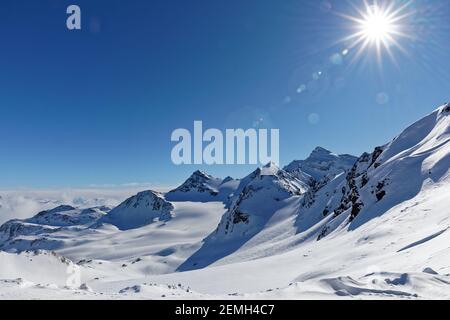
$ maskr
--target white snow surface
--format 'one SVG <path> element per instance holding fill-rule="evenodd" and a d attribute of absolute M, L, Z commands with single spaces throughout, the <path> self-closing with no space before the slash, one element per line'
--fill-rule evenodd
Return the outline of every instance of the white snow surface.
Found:
<path fill-rule="evenodd" d="M 409 127 L 389 143 L 359 157 L 338 156 L 319 147 L 307 160 L 294 162 L 283 170 L 270 164 L 239 180 L 214 178 L 199 171 L 178 189 L 165 195 L 150 191 L 136 195 L 112 210 L 95 204 L 92 208 L 63 207 L 23 220 L 10 221 L 0 228 L 0 279 L 0 299 L 450 299 L 450 105 L 444 105 Z M 119 220 L 105 218 L 112 212 L 118 213 Z"/>

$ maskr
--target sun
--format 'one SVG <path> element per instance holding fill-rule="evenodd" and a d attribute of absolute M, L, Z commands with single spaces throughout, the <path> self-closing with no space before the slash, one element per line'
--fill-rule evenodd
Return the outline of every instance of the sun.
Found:
<path fill-rule="evenodd" d="M 412 38 L 404 31 L 407 29 L 408 19 L 414 12 L 409 9 L 411 2 L 409 1 L 403 2 L 403 5 L 395 7 L 397 2 L 393 1 L 385 1 L 383 5 L 376 1 L 371 4 L 364 0 L 364 7 L 354 7 L 359 15 L 353 16 L 342 14 L 340 15 L 352 23 L 352 27 L 353 33 L 342 40 L 349 44 L 348 49 L 356 49 L 355 59 L 361 56 L 364 51 L 374 48 L 380 62 L 384 51 L 394 60 L 392 48 L 397 48 L 402 51 L 405 52 L 400 43 L 401 38 Z"/>
<path fill-rule="evenodd" d="M 395 23 L 393 17 L 388 15 L 387 13 L 377 6 L 372 6 L 368 8 L 367 15 L 361 20 L 360 25 L 361 30 L 360 33 L 361 36 L 366 39 L 373 43 L 379 43 L 381 42 L 386 43 L 391 40 L 395 36 L 396 28 Z"/>

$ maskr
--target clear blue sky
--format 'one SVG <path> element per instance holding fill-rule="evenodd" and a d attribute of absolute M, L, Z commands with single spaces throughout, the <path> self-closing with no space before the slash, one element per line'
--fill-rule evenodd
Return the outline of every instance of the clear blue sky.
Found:
<path fill-rule="evenodd" d="M 351 62 L 356 49 L 350 49 L 348 56 L 331 56 L 348 48 L 349 43 L 338 41 L 352 33 L 351 23 L 337 13 L 358 14 L 350 3 L 342 0 L 271 0 L 151 0 L 88 0 L 59 1 L 55 0 L 1 0 L 0 8 L 0 187 L 58 187 L 149 182 L 161 185 L 176 185 L 198 167 L 172 165 L 170 133 L 177 128 L 192 128 L 194 120 L 203 120 L 204 126 L 217 128 L 252 127 L 255 121 L 262 119 L 261 127 L 279 128 L 281 139 L 280 151 L 282 164 L 306 157 L 314 147 L 320 145 L 338 153 L 360 154 L 388 141 L 409 124 L 450 99 L 450 44 L 448 40 L 450 8 L 449 0 L 414 1 L 410 8 L 416 12 L 405 20 L 416 39 L 397 39 L 406 52 L 393 48 L 397 66 L 384 54 L 381 67 L 370 47 L 357 61 Z M 66 6 L 77 3 L 82 9 L 82 30 L 74 32 L 66 29 Z M 243 176 L 253 168 L 245 166 L 199 167 L 217 176 Z M 352 1 L 356 7 L 362 7 L 362 1 Z"/>

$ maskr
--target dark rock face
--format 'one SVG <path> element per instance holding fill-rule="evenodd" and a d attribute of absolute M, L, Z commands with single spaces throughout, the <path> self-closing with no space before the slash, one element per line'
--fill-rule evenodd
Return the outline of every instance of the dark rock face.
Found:
<path fill-rule="evenodd" d="M 376 147 L 373 153 L 372 154 L 372 158 L 371 163 L 369 167 L 373 165 L 376 169 L 379 165 L 380 164 L 376 164 L 377 159 L 379 158 L 383 151 L 383 148 L 381 147 Z"/>
<path fill-rule="evenodd" d="M 246 223 L 248 223 L 249 219 L 249 217 L 248 215 L 243 213 L 238 210 L 235 210 L 233 216 L 233 224 Z"/>
<path fill-rule="evenodd" d="M 386 184 L 386 180 L 382 180 L 384 181 L 379 182 L 376 187 L 375 194 L 378 201 L 380 201 L 385 197 L 386 193 L 386 190 L 385 192 L 384 188 Z"/>
<path fill-rule="evenodd" d="M 384 197 L 386 194 L 387 193 L 383 190 L 379 192 L 376 194 L 376 196 L 378 201 L 381 201 Z"/>
<path fill-rule="evenodd" d="M 320 233 L 317 238 L 317 241 L 319 241 L 325 237 L 327 236 L 325 235 L 327 235 L 329 231 L 329 227 L 324 227 Z"/>
<path fill-rule="evenodd" d="M 336 216 L 340 215 L 343 212 L 351 208 L 351 211 L 349 221 L 353 221 L 358 215 L 364 206 L 364 202 L 360 198 L 360 189 L 364 188 L 369 182 L 369 177 L 368 172 L 371 168 L 375 169 L 381 166 L 377 162 L 384 150 L 383 147 L 376 147 L 372 154 L 365 153 L 360 157 L 346 177 L 347 184 L 344 188 L 340 207 L 334 211 Z"/>
<path fill-rule="evenodd" d="M 345 212 L 349 213 L 348 223 L 351 223 L 361 212 L 366 205 L 361 196 L 362 189 L 370 188 L 370 182 L 371 172 L 381 166 L 380 159 L 384 151 L 384 147 L 376 147 L 372 153 L 363 153 L 346 175 L 344 183 L 339 190 L 335 190 L 333 194 L 337 191 L 342 194 L 340 201 L 334 207 L 325 207 L 322 213 L 325 216 L 331 213 L 333 214 L 333 219 L 336 218 Z M 383 189 L 387 181 L 379 182 L 373 193 L 378 202 L 386 195 L 386 191 Z M 315 194 L 312 194 L 305 198 L 304 206 L 307 207 L 314 203 Z M 327 225 L 319 235 L 318 239 L 325 237 L 329 231 L 329 227 Z M 313 192 L 317 192 L 317 190 L 312 189 Z"/>

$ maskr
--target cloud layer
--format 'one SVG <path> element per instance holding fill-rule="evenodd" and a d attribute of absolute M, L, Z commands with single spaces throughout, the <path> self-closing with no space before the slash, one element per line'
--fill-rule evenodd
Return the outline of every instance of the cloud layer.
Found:
<path fill-rule="evenodd" d="M 28 218 L 43 210 L 50 209 L 63 204 L 84 208 L 104 205 L 111 206 L 115 206 L 124 200 L 140 191 L 152 189 L 150 186 L 138 184 L 130 184 L 130 185 L 118 187 L 93 187 L 85 189 L 38 190 L 0 190 L 0 225 L 11 219 L 23 219 Z M 165 190 L 156 189 L 160 192 Z"/>

